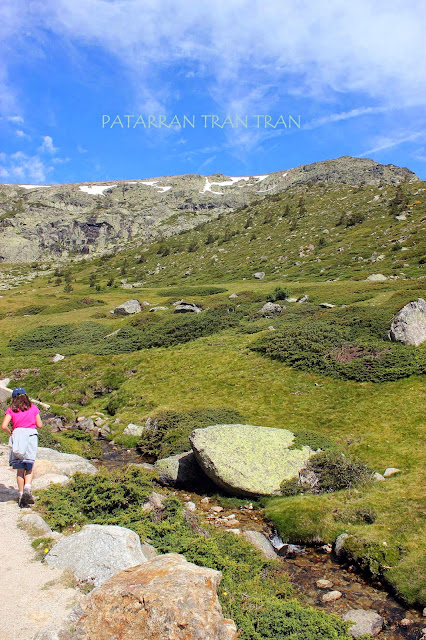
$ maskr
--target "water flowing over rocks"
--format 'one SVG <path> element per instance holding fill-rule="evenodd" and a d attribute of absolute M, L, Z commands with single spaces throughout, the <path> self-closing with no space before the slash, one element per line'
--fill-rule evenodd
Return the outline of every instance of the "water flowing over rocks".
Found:
<path fill-rule="evenodd" d="M 288 449 L 294 439 L 294 435 L 289 430 L 249 425 L 233 424 L 229 425 L 216 425 L 194 430 L 189 438 L 197 461 L 205 473 L 217 486 L 234 495 L 253 497 L 261 495 L 280 494 L 280 485 L 283 480 L 297 477 L 300 470 L 314 452 L 307 446 L 300 449 Z"/>
<path fill-rule="evenodd" d="M 223 617 L 221 608 L 216 592 L 221 580 L 221 573 L 211 569 L 194 565 L 178 554 L 170 553 L 158 557 L 147 563 L 127 569 L 115 575 L 90 594 L 82 606 L 80 617 L 75 624 L 74 631 L 63 636 L 64 640 L 226 640 L 237 640 L 237 630 L 233 621 Z"/>

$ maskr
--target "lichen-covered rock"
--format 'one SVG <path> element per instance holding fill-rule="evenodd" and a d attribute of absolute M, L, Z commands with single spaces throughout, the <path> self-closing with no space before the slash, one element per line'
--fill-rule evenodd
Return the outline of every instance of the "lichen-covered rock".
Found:
<path fill-rule="evenodd" d="M 116 307 L 113 311 L 114 314 L 119 315 L 132 315 L 141 312 L 142 308 L 138 300 L 132 299 L 127 301 Z"/>
<path fill-rule="evenodd" d="M 280 313 L 286 308 L 276 303 L 268 302 L 263 305 L 259 312 L 260 315 L 267 316 L 267 315 Z"/>
<path fill-rule="evenodd" d="M 362 609 L 351 609 L 341 617 L 343 621 L 353 621 L 354 625 L 350 627 L 349 632 L 355 638 L 368 633 L 371 637 L 377 635 L 381 630 L 383 626 L 383 618 L 375 612 Z"/>
<path fill-rule="evenodd" d="M 141 425 L 137 425 L 132 423 L 129 423 L 126 427 L 123 432 L 124 435 L 139 436 L 141 436 L 143 431 L 146 427 Z"/>
<path fill-rule="evenodd" d="M 393 341 L 399 341 L 406 345 L 412 345 L 417 346 L 423 343 L 426 339 L 426 301 L 420 297 L 418 300 L 410 302 L 401 309 L 392 321 L 389 333 L 389 338 Z"/>
<path fill-rule="evenodd" d="M 223 617 L 222 611 L 216 592 L 221 579 L 221 573 L 212 569 L 201 567 L 188 562 L 180 554 L 170 553 L 158 557 L 147 563 L 127 569 L 117 574 L 93 591 L 82 604 L 82 613 L 69 637 L 73 640 L 104 640 L 109 639 L 134 640 L 237 640 L 237 631 L 234 622 Z"/>
<path fill-rule="evenodd" d="M 45 557 L 47 563 L 62 569 L 70 569 L 79 581 L 96 586 L 100 585 L 113 575 L 127 568 L 147 562 L 148 558 L 144 555 L 138 535 L 129 529 L 123 527 L 111 525 L 85 525 L 79 532 L 62 538 L 49 552 Z"/>
<path fill-rule="evenodd" d="M 216 485 L 232 494 L 250 497 L 261 495 L 280 494 L 280 485 L 283 480 L 296 477 L 309 458 L 314 453 L 307 445 L 301 449 L 288 449 L 294 439 L 294 434 L 288 430 L 249 425 L 233 424 L 229 425 L 216 425 L 201 429 L 195 429 L 189 438 L 197 461 L 203 470 Z"/>
<path fill-rule="evenodd" d="M 159 475 L 159 482 L 167 486 L 173 486 L 190 490 L 204 489 L 212 483 L 202 470 L 197 462 L 196 458 L 192 450 L 181 454 L 177 454 L 169 457 L 157 460 L 154 466 Z"/>

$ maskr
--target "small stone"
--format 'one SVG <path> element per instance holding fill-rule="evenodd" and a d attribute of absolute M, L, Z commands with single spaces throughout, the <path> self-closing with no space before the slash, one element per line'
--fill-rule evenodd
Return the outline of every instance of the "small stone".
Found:
<path fill-rule="evenodd" d="M 384 476 L 377 472 L 376 471 L 373 475 L 373 479 L 376 481 L 383 481 L 385 480 Z"/>
<path fill-rule="evenodd" d="M 385 478 L 393 475 L 400 472 L 400 469 L 396 468 L 387 468 L 383 474 Z"/>
<path fill-rule="evenodd" d="M 196 506 L 194 502 L 190 501 L 188 501 L 185 506 L 185 508 L 189 511 L 193 512 L 196 511 Z"/>
<path fill-rule="evenodd" d="M 375 612 L 362 609 L 350 610 L 341 617 L 344 622 L 349 620 L 353 622 L 353 626 L 350 627 L 349 632 L 354 638 L 367 634 L 373 636 L 377 635 L 381 630 L 383 626 L 383 618 Z"/>
<path fill-rule="evenodd" d="M 337 600 L 341 598 L 343 594 L 339 591 L 335 590 L 322 595 L 321 600 L 324 602 L 332 602 Z"/>
<path fill-rule="evenodd" d="M 236 535 L 240 535 L 241 534 L 241 530 L 238 528 L 231 528 L 233 529 L 228 529 L 228 532 L 232 533 Z"/>
<path fill-rule="evenodd" d="M 209 510 L 215 513 L 220 513 L 224 510 L 223 507 L 219 506 L 214 506 Z"/>
<path fill-rule="evenodd" d="M 253 274 L 253 277 L 256 279 L 263 279 L 265 276 L 265 272 L 257 272 Z"/>
<path fill-rule="evenodd" d="M 55 363 L 60 361 L 66 358 L 62 355 L 58 353 L 54 355 L 51 360 L 51 361 Z"/>
<path fill-rule="evenodd" d="M 328 589 L 332 588 L 333 584 L 330 580 L 326 579 L 320 579 L 316 581 L 316 586 L 320 589 Z"/>
<path fill-rule="evenodd" d="M 322 546 L 321 545 L 320 550 L 324 553 L 328 554 L 332 553 L 332 545 L 328 544 L 326 544 Z"/>
<path fill-rule="evenodd" d="M 237 520 L 229 520 L 231 521 L 226 521 L 224 522 L 225 526 L 229 526 L 232 527 L 239 524 L 239 521 Z"/>
<path fill-rule="evenodd" d="M 413 622 L 411 619 L 407 618 L 403 618 L 399 623 L 400 626 L 407 627 L 413 624 Z"/>
<path fill-rule="evenodd" d="M 201 499 L 201 503 L 206 504 L 208 504 L 210 501 L 208 497 L 205 497 Z"/>
<path fill-rule="evenodd" d="M 323 302 L 319 304 L 320 307 L 325 308 L 334 308 L 335 306 L 336 305 L 329 303 Z"/>
<path fill-rule="evenodd" d="M 385 275 L 378 273 L 380 274 L 372 274 L 365 279 L 368 281 L 383 281 L 387 280 L 387 277 Z"/>
<path fill-rule="evenodd" d="M 345 540 L 348 536 L 348 534 L 346 533 L 342 533 L 336 538 L 334 550 L 336 557 L 341 557 L 343 553 L 343 549 Z"/>

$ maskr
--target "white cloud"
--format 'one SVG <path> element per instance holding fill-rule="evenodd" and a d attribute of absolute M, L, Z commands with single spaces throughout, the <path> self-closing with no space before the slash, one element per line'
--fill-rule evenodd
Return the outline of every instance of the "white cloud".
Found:
<path fill-rule="evenodd" d="M 426 130 L 413 133 L 410 132 L 395 138 L 385 137 L 380 137 L 376 138 L 375 142 L 375 146 L 358 155 L 359 157 L 363 157 L 371 155 L 400 145 L 407 142 L 410 142 L 421 139 L 426 140 Z"/>
<path fill-rule="evenodd" d="M 24 122 L 24 118 L 20 116 L 10 116 L 7 118 L 9 122 L 12 122 L 16 124 L 23 124 Z"/>
<path fill-rule="evenodd" d="M 0 168 L 0 175 L 14 181 L 29 182 L 35 184 L 45 182 L 47 178 L 47 174 L 53 170 L 53 165 L 52 167 L 37 155 L 29 155 L 21 151 L 18 151 L 12 154 L 5 154 L 4 152 L 0 158 L 2 165 Z"/>
<path fill-rule="evenodd" d="M 38 151 L 42 153 L 46 153 L 55 154 L 58 149 L 58 148 L 53 146 L 53 140 L 51 136 L 47 135 L 43 137 L 43 141 L 41 145 L 38 149 Z"/>

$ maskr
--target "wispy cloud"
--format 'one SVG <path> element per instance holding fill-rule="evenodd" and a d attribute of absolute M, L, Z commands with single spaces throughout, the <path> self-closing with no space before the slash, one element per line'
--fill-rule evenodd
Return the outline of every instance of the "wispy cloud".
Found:
<path fill-rule="evenodd" d="M 374 107 L 361 107 L 344 112 L 334 113 L 318 118 L 312 120 L 303 125 L 303 129 L 313 129 L 332 123 L 342 121 L 367 115 L 375 115 L 388 112 L 393 108 L 389 106 L 378 106 Z"/>
<path fill-rule="evenodd" d="M 411 142 L 422 138 L 426 140 L 426 130 L 417 132 L 407 135 L 394 138 L 384 137 L 380 137 L 376 139 L 376 145 L 358 155 L 361 157 L 371 155 L 381 151 L 389 149 L 400 145 L 407 142 Z"/>
<path fill-rule="evenodd" d="M 47 135 L 43 137 L 43 141 L 38 150 L 40 153 L 44 153 L 55 154 L 58 150 L 58 148 L 53 146 L 53 140 L 51 136 Z"/>
<path fill-rule="evenodd" d="M 0 158 L 0 176 L 14 182 L 15 181 L 28 182 L 36 184 L 45 182 L 49 173 L 53 170 L 52 166 L 37 155 L 29 155 L 21 151 L 18 151 L 12 154 L 5 154 L 4 152 Z"/>

